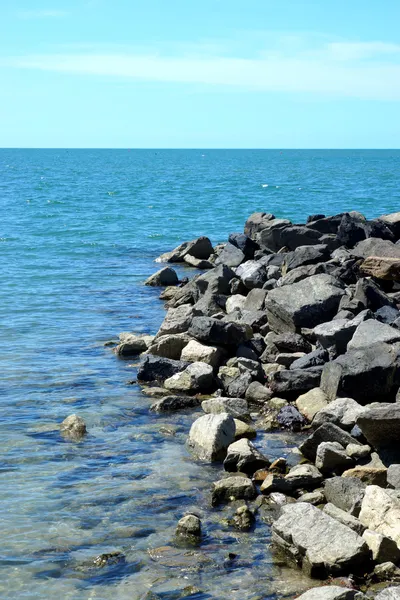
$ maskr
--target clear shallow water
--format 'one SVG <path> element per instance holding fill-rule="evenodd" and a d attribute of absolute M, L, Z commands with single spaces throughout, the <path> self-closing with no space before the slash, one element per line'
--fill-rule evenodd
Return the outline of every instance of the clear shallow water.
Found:
<path fill-rule="evenodd" d="M 193 585 L 203 591 L 192 597 L 253 600 L 257 598 L 292 597 L 299 587 L 299 574 L 274 567 L 267 549 L 269 530 L 262 525 L 252 534 L 239 534 L 220 524 L 222 513 L 208 511 L 210 483 L 219 471 L 193 462 L 183 445 L 194 414 L 160 417 L 148 414 L 149 399 L 127 381 L 135 378 L 134 361 L 118 361 L 104 343 L 122 331 L 155 332 L 165 314 L 157 291 L 142 287 L 142 281 L 158 267 L 153 258 L 184 240 L 205 234 L 215 242 L 224 240 L 230 231 L 241 230 L 248 214 L 259 209 L 301 221 L 310 213 L 360 210 L 370 217 L 400 209 L 400 151 L 246 151 L 0 150 L 0 246 L 1 268 L 0 305 L 0 532 L 0 598 L 8 599 L 138 599 L 152 589 L 156 597 L 171 600 L 181 595 L 171 591 Z M 197 556 L 171 555 L 171 549 L 150 555 L 147 551 L 170 544 L 176 522 L 186 510 L 195 509 L 204 515 L 205 541 Z M 90 433 L 82 444 L 66 443 L 58 434 L 57 425 L 73 411 L 85 418 Z M 124 552 L 127 563 L 103 569 L 86 567 L 98 554 L 115 550 Z M 267 436 L 258 442 L 272 458 L 288 451 L 285 436 Z M 175 435 L 165 434 L 162 426 L 175 427 Z M 226 561 L 228 552 L 239 554 L 233 563 Z"/>

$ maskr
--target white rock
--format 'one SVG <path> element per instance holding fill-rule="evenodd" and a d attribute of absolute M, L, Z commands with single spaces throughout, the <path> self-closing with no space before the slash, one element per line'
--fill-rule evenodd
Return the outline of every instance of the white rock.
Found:
<path fill-rule="evenodd" d="M 223 460 L 226 455 L 227 448 L 235 440 L 235 425 L 233 417 L 225 413 L 216 415 L 212 414 L 203 416 L 197 419 L 192 425 L 189 433 L 188 444 L 193 450 L 196 455 L 202 460 L 213 461 Z"/>

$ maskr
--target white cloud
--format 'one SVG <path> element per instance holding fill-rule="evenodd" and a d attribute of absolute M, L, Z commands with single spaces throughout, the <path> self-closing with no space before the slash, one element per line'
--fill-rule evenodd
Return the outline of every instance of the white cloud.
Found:
<path fill-rule="evenodd" d="M 50 18 L 61 18 L 67 16 L 69 13 L 63 10 L 53 10 L 26 10 L 18 11 L 17 14 L 18 17 L 23 19 Z"/>
<path fill-rule="evenodd" d="M 380 42 L 363 43 L 355 42 L 328 42 L 319 40 L 318 46 L 303 44 L 288 48 L 287 40 L 280 48 L 276 44 L 259 52 L 256 56 L 227 56 L 224 52 L 218 53 L 207 44 L 202 53 L 197 45 L 195 53 L 181 48 L 175 53 L 154 53 L 144 49 L 108 48 L 102 52 L 95 47 L 91 50 L 15 57 L 2 62 L 13 67 L 92 76 L 115 77 L 140 81 L 206 85 L 211 86 L 232 86 L 251 91 L 323 94 L 332 96 L 396 101 L 400 100 L 400 45 Z"/>

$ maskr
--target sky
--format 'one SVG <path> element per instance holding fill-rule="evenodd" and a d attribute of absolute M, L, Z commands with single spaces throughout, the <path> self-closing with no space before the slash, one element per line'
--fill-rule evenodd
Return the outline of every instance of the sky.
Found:
<path fill-rule="evenodd" d="M 400 148 L 400 0 L 43 0 L 0 0 L 0 147 L 199 148 Z"/>

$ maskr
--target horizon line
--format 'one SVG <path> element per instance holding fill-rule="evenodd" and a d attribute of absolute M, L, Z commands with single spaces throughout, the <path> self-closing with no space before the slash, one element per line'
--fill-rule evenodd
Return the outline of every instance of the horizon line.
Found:
<path fill-rule="evenodd" d="M 395 150 L 396 151 L 400 150 L 400 147 L 310 147 L 207 147 L 203 146 L 187 147 L 152 147 L 106 146 L 42 146 L 0 146 L 0 150 L 125 150 L 129 151 L 144 150 L 156 151 L 175 150 L 185 151 L 189 150 L 218 151 L 222 150 L 227 151 L 297 151 L 301 150 L 306 151 L 324 150 L 327 151 L 355 150 L 368 151 L 372 150 L 379 151 Z"/>

